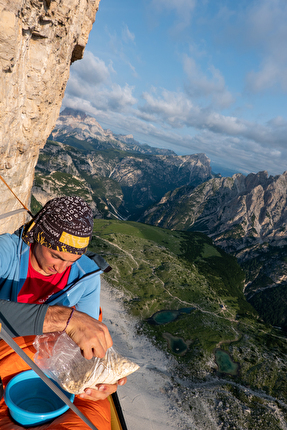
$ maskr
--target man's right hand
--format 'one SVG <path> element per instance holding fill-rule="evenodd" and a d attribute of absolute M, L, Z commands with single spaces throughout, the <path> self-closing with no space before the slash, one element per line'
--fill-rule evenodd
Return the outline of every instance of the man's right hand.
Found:
<path fill-rule="evenodd" d="M 103 358 L 108 348 L 112 346 L 113 342 L 108 329 L 106 325 L 95 319 L 85 313 L 75 310 L 65 331 L 81 349 L 84 357 L 90 360 L 93 356 Z M 48 308 L 43 325 L 43 333 L 59 331 L 63 331 L 71 314 L 72 308 L 55 305 Z"/>
<path fill-rule="evenodd" d="M 90 359 L 94 356 L 96 357 L 103 358 L 108 348 L 110 348 L 113 344 L 113 342 L 108 329 L 106 325 L 99 321 L 82 312 L 74 311 L 74 312 L 66 330 L 66 332 L 80 348 L 82 351 L 83 355 L 86 359 Z"/>

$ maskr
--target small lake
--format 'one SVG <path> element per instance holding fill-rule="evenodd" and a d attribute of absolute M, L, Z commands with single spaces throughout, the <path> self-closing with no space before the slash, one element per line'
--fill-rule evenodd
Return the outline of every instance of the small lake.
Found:
<path fill-rule="evenodd" d="M 215 352 L 215 359 L 216 363 L 218 366 L 218 372 L 221 373 L 225 373 L 233 375 L 237 375 L 239 366 L 238 363 L 234 363 L 231 358 L 229 354 L 223 350 L 217 349 Z"/>
<path fill-rule="evenodd" d="M 182 338 L 173 336 L 169 333 L 163 333 L 163 337 L 167 340 L 169 348 L 176 354 L 179 355 L 184 355 L 186 352 L 188 348 L 188 342 L 186 343 Z"/>
<path fill-rule="evenodd" d="M 151 324 L 155 324 L 160 325 L 168 323 L 174 321 L 180 316 L 184 314 L 189 314 L 193 310 L 197 308 L 192 307 L 188 307 L 186 308 L 181 308 L 177 310 L 162 310 L 157 312 L 147 319 L 147 322 Z"/>

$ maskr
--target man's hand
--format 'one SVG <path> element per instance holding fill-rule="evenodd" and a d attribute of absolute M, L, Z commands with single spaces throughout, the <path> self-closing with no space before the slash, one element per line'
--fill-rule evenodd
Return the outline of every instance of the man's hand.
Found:
<path fill-rule="evenodd" d="M 94 356 L 101 358 L 105 356 L 106 350 L 113 345 L 113 342 L 107 327 L 102 323 L 88 315 L 82 312 L 75 310 L 66 329 L 66 332 L 81 349 L 84 357 L 90 359 Z M 43 326 L 43 333 L 58 331 L 63 331 L 71 314 L 71 308 L 55 305 L 57 306 L 50 306 L 47 311 Z"/>
<path fill-rule="evenodd" d="M 80 348 L 82 351 L 83 355 L 86 359 L 90 359 L 94 356 L 96 357 L 103 358 L 108 348 L 110 348 L 113 344 L 113 342 L 109 332 L 107 326 L 97 320 L 82 312 L 74 311 L 72 317 L 66 330 L 66 332 Z"/>
<path fill-rule="evenodd" d="M 115 384 L 99 384 L 98 383 L 97 388 L 86 388 L 84 393 L 80 394 L 80 397 L 84 399 L 94 400 L 94 401 L 106 399 L 108 396 L 117 391 L 118 386 L 122 386 L 123 385 L 127 382 L 127 378 L 126 377 L 121 379 Z"/>

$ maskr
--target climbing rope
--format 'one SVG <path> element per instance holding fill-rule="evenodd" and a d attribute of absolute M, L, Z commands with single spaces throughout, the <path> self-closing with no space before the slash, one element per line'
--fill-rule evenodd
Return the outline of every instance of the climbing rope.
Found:
<path fill-rule="evenodd" d="M 22 202 L 13 191 L 7 183 L 0 174 L 0 178 L 7 187 L 11 192 L 14 196 L 20 203 L 23 207 L 28 213 L 33 219 L 33 215 L 30 211 Z M 10 214 L 12 215 L 12 212 L 7 214 L 8 217 L 9 215 Z M 13 213 L 16 213 L 16 211 L 13 211 Z"/>

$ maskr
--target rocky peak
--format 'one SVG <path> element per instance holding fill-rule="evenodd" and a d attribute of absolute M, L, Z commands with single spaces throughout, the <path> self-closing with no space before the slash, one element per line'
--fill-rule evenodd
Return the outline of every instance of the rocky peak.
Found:
<path fill-rule="evenodd" d="M 98 123 L 94 117 L 89 115 L 84 112 L 70 108 L 66 108 L 61 113 L 51 134 L 50 138 L 58 142 L 69 143 L 71 137 L 83 142 L 82 148 L 86 148 L 86 142 L 90 142 L 95 150 L 103 149 L 103 142 L 105 148 L 109 145 L 110 147 L 124 151 L 129 151 L 138 152 L 146 154 L 176 155 L 172 150 L 156 148 L 146 145 L 141 144 L 135 140 L 131 134 L 125 135 L 113 133 L 111 130 L 102 128 L 102 126 Z"/>
<path fill-rule="evenodd" d="M 236 174 L 229 178 L 214 178 L 207 181 L 195 188 L 184 186 L 164 196 L 158 204 L 150 208 L 140 220 L 163 227 L 173 229 L 200 231 L 210 236 L 214 241 L 228 252 L 235 253 L 252 245 L 267 243 L 274 245 L 287 245 L 287 172 L 277 176 L 268 176 L 267 172 L 246 175 Z"/>
<path fill-rule="evenodd" d="M 64 122 L 68 117 L 72 116 L 74 119 L 75 117 L 78 119 L 82 121 L 83 121 L 87 118 L 87 114 L 84 112 L 80 110 L 76 110 L 71 108 L 66 107 L 60 114 L 60 119 L 61 117 Z"/>

